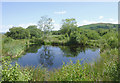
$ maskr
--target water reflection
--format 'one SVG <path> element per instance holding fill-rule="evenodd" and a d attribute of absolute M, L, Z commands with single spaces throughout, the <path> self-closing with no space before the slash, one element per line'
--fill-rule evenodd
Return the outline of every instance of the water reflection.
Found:
<path fill-rule="evenodd" d="M 38 45 L 29 45 L 29 48 L 26 49 L 26 52 L 29 53 L 37 53 L 38 49 L 42 47 Z"/>
<path fill-rule="evenodd" d="M 64 56 L 68 57 L 72 57 L 79 56 L 77 55 L 81 52 L 85 52 L 85 47 L 73 46 L 60 46 L 61 50 L 65 53 Z"/>
<path fill-rule="evenodd" d="M 82 59 L 81 63 L 86 62 L 90 63 L 94 63 L 97 59 L 99 56 L 100 58 L 99 52 L 100 54 L 100 49 L 97 48 L 93 49 L 80 47 L 78 46 L 79 47 L 71 46 L 44 46 L 46 45 L 39 46 L 34 45 L 30 46 L 30 48 L 26 50 L 26 54 L 23 56 L 14 61 L 13 59 L 13 64 L 16 60 L 21 66 L 33 66 L 37 67 L 38 65 L 49 69 L 50 70 L 55 68 L 59 68 L 62 67 L 64 61 L 66 65 L 68 61 L 69 63 L 71 59 L 74 62 L 72 63 L 76 63 L 76 60 L 80 60 Z"/>
<path fill-rule="evenodd" d="M 40 56 L 39 60 L 41 65 L 43 65 L 43 67 L 47 67 L 53 65 L 53 60 L 54 56 L 50 53 L 51 51 L 49 48 L 49 46 L 44 46 L 41 52 L 40 51 Z"/>

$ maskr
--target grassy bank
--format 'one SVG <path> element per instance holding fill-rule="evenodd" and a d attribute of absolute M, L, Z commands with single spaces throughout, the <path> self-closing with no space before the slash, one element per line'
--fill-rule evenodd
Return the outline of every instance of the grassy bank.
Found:
<path fill-rule="evenodd" d="M 15 40 L 11 38 L 7 37 L 4 35 L 2 37 L 2 56 L 5 57 L 9 57 L 13 58 L 21 55 L 24 51 L 26 49 L 26 45 L 30 44 L 26 42 L 28 42 L 28 40 Z"/>

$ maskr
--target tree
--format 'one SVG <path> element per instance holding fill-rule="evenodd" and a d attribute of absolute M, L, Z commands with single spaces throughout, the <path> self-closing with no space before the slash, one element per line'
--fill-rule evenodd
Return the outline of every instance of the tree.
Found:
<path fill-rule="evenodd" d="M 27 27 L 27 31 L 28 29 L 30 33 L 30 38 L 36 37 L 34 38 L 40 38 L 42 33 L 40 29 L 38 29 L 36 25 L 31 25 Z"/>
<path fill-rule="evenodd" d="M 78 44 L 85 45 L 87 42 L 88 38 L 83 34 L 81 34 L 79 33 L 75 31 L 71 33 L 69 42 L 67 43 L 74 44 Z"/>
<path fill-rule="evenodd" d="M 86 37 L 87 35 L 88 39 L 97 40 L 101 37 L 100 36 L 97 32 L 93 30 L 89 30 L 86 34 Z"/>
<path fill-rule="evenodd" d="M 109 31 L 107 29 L 106 29 L 99 28 L 95 30 L 100 34 L 100 36 L 106 35 L 105 34 Z"/>
<path fill-rule="evenodd" d="M 31 25 L 26 28 L 28 29 L 37 29 L 37 26 L 35 25 Z"/>
<path fill-rule="evenodd" d="M 14 39 L 26 39 L 30 37 L 30 35 L 29 31 L 21 27 L 13 27 L 8 30 L 10 31 L 5 34 L 7 37 L 10 37 Z"/>
<path fill-rule="evenodd" d="M 54 28 L 52 23 L 52 19 L 47 17 L 48 16 L 42 16 L 38 22 L 38 25 L 42 32 L 43 31 L 45 36 L 45 34 L 49 34 L 50 31 Z"/>
<path fill-rule="evenodd" d="M 64 33 L 68 33 L 69 37 L 71 32 L 72 31 L 76 31 L 77 29 L 77 23 L 75 19 L 73 18 L 69 19 L 63 19 L 62 22 L 61 33 L 66 34 Z"/>

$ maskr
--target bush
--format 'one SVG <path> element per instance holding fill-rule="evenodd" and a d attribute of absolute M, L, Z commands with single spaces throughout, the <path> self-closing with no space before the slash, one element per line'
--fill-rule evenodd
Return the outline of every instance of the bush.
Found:
<path fill-rule="evenodd" d="M 30 33 L 29 30 L 25 29 L 21 27 L 13 27 L 8 30 L 11 32 L 7 32 L 5 35 L 8 37 L 10 37 L 14 39 L 28 39 L 30 37 Z"/>
<path fill-rule="evenodd" d="M 2 81 L 28 81 L 32 79 L 31 76 L 32 78 L 32 73 L 31 72 L 26 70 L 27 69 L 22 70 L 20 69 L 20 65 L 17 64 L 17 62 L 14 66 L 12 65 L 11 65 L 9 61 L 5 62 L 7 61 L 3 61 L 2 64 Z"/>
<path fill-rule="evenodd" d="M 71 33 L 69 42 L 67 43 L 72 44 L 80 44 L 85 45 L 87 43 L 87 39 L 88 39 L 85 35 L 77 33 L 78 32 L 73 32 L 75 33 Z"/>
<path fill-rule="evenodd" d="M 66 39 L 66 36 L 65 35 L 62 35 L 58 36 L 59 41 L 60 40 L 62 40 Z"/>

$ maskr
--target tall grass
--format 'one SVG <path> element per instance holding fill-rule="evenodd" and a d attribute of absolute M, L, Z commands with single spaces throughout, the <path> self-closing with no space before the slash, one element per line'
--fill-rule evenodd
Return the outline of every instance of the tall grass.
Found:
<path fill-rule="evenodd" d="M 15 40 L 8 37 L 3 36 L 2 41 L 2 56 L 8 56 L 15 57 L 19 55 L 24 51 L 26 47 L 26 42 L 29 40 Z"/>

